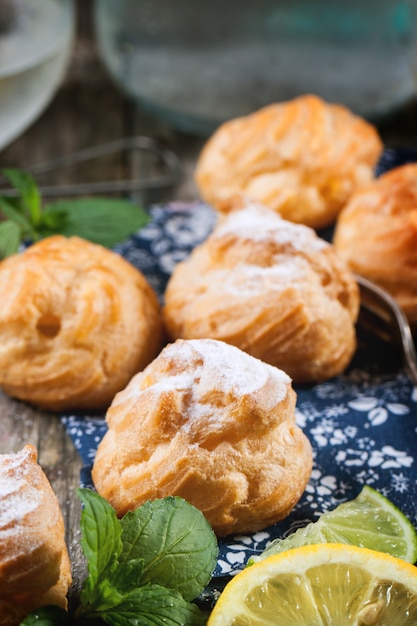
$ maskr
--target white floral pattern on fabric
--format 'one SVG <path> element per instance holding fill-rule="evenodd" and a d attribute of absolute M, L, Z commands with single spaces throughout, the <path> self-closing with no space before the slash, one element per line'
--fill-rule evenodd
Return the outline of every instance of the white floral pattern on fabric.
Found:
<path fill-rule="evenodd" d="M 355 496 L 364 484 L 371 485 L 388 497 L 417 525 L 417 392 L 402 369 L 396 349 L 368 336 L 360 338 L 360 347 L 350 370 L 342 377 L 311 387 L 297 388 L 297 403 L 296 420 L 310 439 L 314 453 L 314 465 L 310 481 L 301 500 L 287 519 L 265 530 L 246 536 L 230 537 L 220 541 L 220 553 L 215 573 L 217 577 L 229 576 L 242 569 L 250 556 L 260 552 L 272 538 L 285 535 L 340 503 Z M 162 299 L 167 280 L 176 263 L 187 257 L 193 247 L 205 239 L 215 223 L 215 215 L 209 207 L 201 203 L 187 204 L 176 203 L 151 208 L 152 220 L 144 229 L 116 248 L 119 253 L 143 271 Z M 106 430 L 104 418 L 93 416 L 67 416 L 62 419 L 85 464 L 81 480 L 84 485 L 91 486 L 91 468 L 97 446 Z"/>

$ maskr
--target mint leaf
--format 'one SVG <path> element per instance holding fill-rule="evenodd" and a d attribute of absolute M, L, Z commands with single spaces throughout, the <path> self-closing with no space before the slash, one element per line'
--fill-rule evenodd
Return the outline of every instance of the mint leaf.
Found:
<path fill-rule="evenodd" d="M 140 585 L 140 580 L 142 575 L 144 562 L 143 559 L 133 559 L 117 568 L 111 575 L 110 581 L 113 587 L 120 593 L 125 593 L 130 591 Z"/>
<path fill-rule="evenodd" d="M 15 169 L 7 169 L 2 172 L 18 193 L 18 197 L 0 196 L 0 215 L 19 226 L 19 243 L 25 239 L 36 240 L 56 234 L 61 234 L 65 236 L 77 236 L 107 247 L 111 248 L 136 232 L 146 224 L 150 218 L 146 212 L 133 203 L 119 198 L 85 198 L 61 200 L 42 207 L 40 193 L 35 181 L 29 173 Z M 0 250 L 0 258 L 15 252 L 14 247 L 4 245 Z M 11 248 L 13 252 L 8 252 Z"/>
<path fill-rule="evenodd" d="M 107 624 L 113 626 L 203 626 L 206 622 L 197 606 L 185 601 L 179 593 L 157 585 L 147 585 L 134 590 L 125 597 L 119 604 L 99 615 Z"/>
<path fill-rule="evenodd" d="M 88 566 L 88 576 L 84 584 L 81 596 L 82 603 L 86 605 L 99 605 L 110 592 L 104 583 L 100 588 L 99 584 L 117 567 L 117 560 L 122 548 L 120 523 L 112 506 L 94 491 L 87 489 L 78 489 L 78 494 L 84 505 L 81 516 L 81 524 L 82 536 L 81 543 Z"/>
<path fill-rule="evenodd" d="M 143 504 L 134 511 L 127 513 L 121 520 L 123 549 L 119 559 L 120 566 L 132 559 L 143 559 L 144 563 L 140 584 L 154 583 L 178 591 L 187 600 L 192 600 L 198 596 L 210 580 L 217 558 L 217 540 L 207 520 L 199 510 L 181 498 L 171 496 Z"/>
<path fill-rule="evenodd" d="M 81 518 L 82 547 L 88 562 L 89 573 L 81 594 L 80 604 L 74 616 L 83 619 L 100 619 L 114 626 L 180 626 L 203 626 L 205 620 L 197 606 L 188 601 L 198 595 L 209 581 L 217 559 L 217 540 L 209 524 L 200 511 L 179 497 L 169 497 L 146 503 L 118 520 L 112 506 L 94 491 L 80 488 L 78 492 L 84 505 Z"/>
<path fill-rule="evenodd" d="M 29 218 L 32 224 L 36 227 L 40 219 L 41 211 L 41 200 L 38 188 L 36 182 L 29 173 L 15 169 L 5 169 L 3 172 L 4 176 L 10 181 L 12 185 L 19 193 L 22 211 L 25 216 Z"/>
<path fill-rule="evenodd" d="M 105 611 L 118 605 L 124 599 L 124 594 L 118 591 L 107 577 L 103 577 L 94 587 L 89 593 L 86 601 L 85 597 L 84 588 L 81 597 L 81 609 L 77 612 L 85 617 L 92 618 L 99 616 Z"/>
<path fill-rule="evenodd" d="M 50 606 L 43 607 L 34 611 L 21 622 L 20 626 L 65 626 L 68 622 L 68 612 L 57 606 Z"/>
<path fill-rule="evenodd" d="M 42 213 L 38 228 L 39 231 L 43 237 L 46 237 L 57 233 L 61 233 L 65 226 L 68 220 L 68 215 L 67 211 L 63 210 L 51 210 L 45 209 Z"/>
<path fill-rule="evenodd" d="M 98 198 L 85 198 L 73 200 L 64 200 L 48 205 L 44 210 L 49 217 L 54 212 L 66 213 L 66 220 L 60 225 L 59 232 L 66 236 L 77 236 L 108 247 L 112 247 L 137 231 L 149 221 L 149 215 L 133 203 L 120 199 Z"/>
<path fill-rule="evenodd" d="M 33 236 L 33 230 L 32 226 L 30 222 L 19 209 L 19 203 L 17 199 L 0 197 L 0 211 L 4 216 L 17 224 L 20 228 L 23 237 L 29 237 Z"/>
<path fill-rule="evenodd" d="M 21 239 L 21 232 L 19 226 L 14 222 L 10 220 L 5 220 L 7 221 L 0 222 L 0 258 L 4 258 L 11 255 L 16 253 L 18 251 Z"/>

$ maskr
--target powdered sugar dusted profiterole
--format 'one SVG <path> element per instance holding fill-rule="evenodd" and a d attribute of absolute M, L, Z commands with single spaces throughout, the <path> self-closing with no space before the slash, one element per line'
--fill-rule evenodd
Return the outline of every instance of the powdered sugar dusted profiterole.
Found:
<path fill-rule="evenodd" d="M 227 342 L 264 361 L 283 369 L 297 383 L 318 382 L 339 374 L 347 367 L 356 348 L 355 323 L 359 306 L 358 288 L 345 262 L 338 258 L 333 247 L 305 225 L 291 223 L 261 204 L 233 198 L 230 202 L 230 212 L 220 220 L 210 236 L 184 261 L 177 265 L 169 281 L 165 294 L 164 320 L 171 339 L 192 339 L 208 337 Z"/>
<path fill-rule="evenodd" d="M 47 605 L 68 606 L 66 597 L 71 581 L 70 564 L 64 537 L 64 522 L 58 501 L 46 476 L 37 462 L 37 453 L 33 445 L 26 445 L 19 453 L 0 454 L 0 626 L 17 626 L 34 609 Z"/>
<path fill-rule="evenodd" d="M 98 492 L 111 502 L 120 516 L 147 500 L 172 495 L 181 496 L 203 512 L 219 536 L 262 529 L 287 516 L 301 496 L 311 473 L 312 456 L 310 443 L 296 423 L 294 415 L 296 396 L 287 374 L 223 342 L 209 339 L 180 340 L 168 345 L 144 371 L 136 375 L 124 390 L 118 393 L 107 413 L 108 431 L 99 446 L 93 469 L 93 479 Z"/>

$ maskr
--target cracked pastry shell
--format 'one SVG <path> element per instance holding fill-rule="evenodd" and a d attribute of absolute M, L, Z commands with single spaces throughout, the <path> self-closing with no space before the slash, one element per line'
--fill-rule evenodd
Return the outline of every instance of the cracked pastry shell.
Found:
<path fill-rule="evenodd" d="M 368 186 L 353 196 L 340 215 L 337 222 L 333 241 L 338 253 L 354 272 L 374 282 L 391 294 L 396 300 L 408 318 L 413 330 L 417 332 L 417 164 L 413 163 L 395 168 L 381 176 Z"/>
<path fill-rule="evenodd" d="M 0 454 L 0 626 L 17 626 L 31 612 L 37 608 L 51 604 L 67 609 L 67 594 L 71 581 L 70 563 L 64 537 L 64 523 L 58 501 L 46 476 L 37 462 L 37 452 L 33 446 L 27 445 L 17 454 Z"/>
<path fill-rule="evenodd" d="M 162 339 L 162 327 L 159 304 L 156 296 L 143 275 L 119 255 L 103 247 L 76 237 L 67 238 L 57 235 L 40 241 L 19 254 L 9 257 L 0 263 L 0 384 L 8 395 L 50 410 L 67 410 L 107 408 L 116 392 L 124 387 L 132 375 L 148 364 L 159 350 Z"/>
<path fill-rule="evenodd" d="M 356 347 L 355 323 L 359 307 L 358 287 L 344 261 L 338 258 L 333 246 L 317 236 L 311 228 L 284 220 L 277 214 L 259 204 L 249 202 L 242 205 L 238 199 L 233 210 L 222 218 L 207 239 L 193 251 L 188 258 L 176 266 L 167 285 L 163 313 L 166 329 L 171 339 L 182 338 L 187 339 L 209 337 L 227 342 L 287 372 L 296 383 L 318 382 L 339 374 L 348 366 Z"/>
<path fill-rule="evenodd" d="M 247 116 L 236 118 L 221 125 L 206 143 L 199 157 L 195 172 L 195 179 L 202 198 L 220 211 L 227 209 L 227 205 L 223 206 L 223 201 L 234 195 L 239 194 L 263 203 L 286 219 L 318 228 L 331 224 L 352 193 L 372 180 L 375 165 L 382 151 L 382 143 L 375 128 L 342 105 L 328 103 L 313 95 L 304 95 L 289 101 L 271 104 Z"/>
<path fill-rule="evenodd" d="M 107 413 L 108 431 L 99 445 L 93 468 L 93 479 L 98 492 L 114 506 L 119 517 L 147 500 L 173 495 L 182 497 L 201 510 L 219 536 L 264 528 L 288 515 L 304 491 L 311 472 L 312 456 L 310 443 L 295 421 L 294 413 L 296 397 L 289 378 L 285 373 L 246 354 L 233 346 L 215 340 L 203 339 L 190 341 L 180 340 L 166 346 L 160 354 L 145 370 L 134 377 L 126 388 L 117 395 Z"/>

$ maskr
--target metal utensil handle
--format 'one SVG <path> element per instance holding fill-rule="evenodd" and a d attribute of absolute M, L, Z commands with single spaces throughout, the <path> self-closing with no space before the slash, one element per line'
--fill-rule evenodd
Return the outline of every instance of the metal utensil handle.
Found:
<path fill-rule="evenodd" d="M 179 182 L 182 173 L 180 161 L 174 153 L 153 139 L 142 136 L 136 136 L 117 140 L 104 144 L 87 148 L 49 161 L 28 167 L 26 171 L 34 175 L 39 175 L 89 160 L 96 159 L 118 152 L 140 150 L 152 153 L 159 157 L 168 170 L 167 174 L 147 178 L 79 183 L 65 185 L 47 186 L 40 186 L 39 190 L 44 197 L 70 196 L 103 193 L 120 193 L 164 188 L 173 186 Z M 16 189 L 1 189 L 2 195 L 17 196 Z M 3 176 L 0 180 L 0 185 L 9 181 Z"/>
<path fill-rule="evenodd" d="M 355 279 L 360 287 L 361 297 L 361 305 L 368 309 L 386 324 L 394 326 L 401 345 L 406 366 L 413 384 L 417 387 L 417 354 L 410 326 L 407 318 L 393 297 L 382 288 L 370 281 L 360 276 L 355 275 Z"/>

